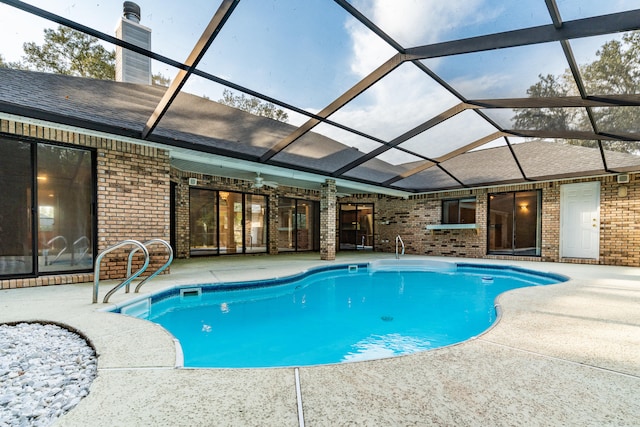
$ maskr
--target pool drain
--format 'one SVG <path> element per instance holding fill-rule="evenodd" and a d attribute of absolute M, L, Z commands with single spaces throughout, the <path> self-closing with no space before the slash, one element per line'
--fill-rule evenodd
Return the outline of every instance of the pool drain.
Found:
<path fill-rule="evenodd" d="M 382 316 L 380 317 L 382 321 L 389 322 L 394 320 L 393 316 Z"/>

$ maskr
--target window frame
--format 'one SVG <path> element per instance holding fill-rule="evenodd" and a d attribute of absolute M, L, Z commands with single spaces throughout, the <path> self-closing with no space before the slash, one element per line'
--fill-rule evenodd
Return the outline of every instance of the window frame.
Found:
<path fill-rule="evenodd" d="M 542 189 L 534 189 L 532 190 L 507 191 L 487 193 L 487 233 L 486 252 L 489 255 L 541 258 L 542 254 L 542 210 L 543 206 L 542 199 Z M 492 231 L 495 224 L 491 221 L 492 205 L 493 196 L 501 196 L 508 195 L 513 197 L 511 211 L 511 231 L 508 237 L 510 237 L 510 249 L 491 249 Z M 533 254 L 528 251 L 522 251 L 522 248 L 518 246 L 516 242 L 518 218 L 522 218 L 518 214 L 518 208 L 517 199 L 518 195 L 526 194 L 527 193 L 536 193 L 535 210 L 535 246 Z"/>

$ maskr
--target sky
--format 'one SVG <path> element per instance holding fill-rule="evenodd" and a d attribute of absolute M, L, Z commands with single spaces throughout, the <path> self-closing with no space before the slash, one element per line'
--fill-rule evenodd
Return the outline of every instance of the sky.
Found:
<path fill-rule="evenodd" d="M 397 52 L 331 0 L 242 0 L 200 64 L 202 70 L 314 113 L 319 111 Z M 403 46 L 410 47 L 552 23 L 543 0 L 352 0 L 349 2 Z M 390 140 L 458 103 L 458 99 L 428 78 L 414 66 L 406 63 L 361 95 L 331 118 L 346 125 L 386 140 Z M 558 42 L 547 46 L 532 46 L 425 60 L 426 65 L 468 98 L 525 97 L 527 87 L 536 82 L 539 74 L 561 74 L 567 66 Z M 158 0 L 136 0 L 141 8 L 141 24 L 152 29 L 152 50 L 178 61 L 184 61 L 219 5 L 219 1 L 203 0 L 176 1 Z M 28 3 L 112 35 L 122 14 L 122 0 L 29 0 Z M 56 28 L 57 24 L 38 18 L 4 4 L 0 2 L 0 53 L 6 61 L 18 61 L 23 54 L 22 43 L 30 41 L 42 43 L 44 28 Z M 639 8 L 640 0 L 557 0 L 563 21 Z M 466 120 L 464 136 L 457 130 L 449 133 L 448 139 L 456 138 L 455 146 L 485 136 L 489 130 L 483 120 Z M 216 100 L 221 98 L 223 86 L 192 76 L 186 86 L 187 91 Z M 367 152 L 377 144 L 327 125 L 319 129 L 325 134 Z M 573 44 L 578 63 L 586 63 L 595 59 L 595 51 L 606 39 L 578 40 Z M 155 62 L 153 71 L 172 78 L 177 70 Z M 307 118 L 290 111 L 290 124 L 302 124 Z M 448 132 L 440 128 L 429 132 L 447 141 Z M 396 152 L 393 163 L 416 160 Z M 420 147 L 420 137 L 411 144 Z"/>

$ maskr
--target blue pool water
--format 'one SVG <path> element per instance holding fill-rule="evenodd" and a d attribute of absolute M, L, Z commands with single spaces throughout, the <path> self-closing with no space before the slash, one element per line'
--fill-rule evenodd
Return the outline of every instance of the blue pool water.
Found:
<path fill-rule="evenodd" d="M 312 271 L 289 278 L 256 282 L 195 286 L 171 289 L 128 307 L 120 307 L 118 311 L 150 320 L 163 326 L 179 340 L 183 350 L 185 367 L 261 367 L 314 365 L 376 359 L 418 352 L 464 341 L 485 331 L 497 319 L 493 301 L 501 292 L 521 287 L 555 283 L 566 279 L 556 275 L 540 274 L 508 267 L 453 264 L 444 271 L 419 271 L 414 267 L 393 270 L 375 270 L 368 264 L 356 266 L 339 266 Z"/>

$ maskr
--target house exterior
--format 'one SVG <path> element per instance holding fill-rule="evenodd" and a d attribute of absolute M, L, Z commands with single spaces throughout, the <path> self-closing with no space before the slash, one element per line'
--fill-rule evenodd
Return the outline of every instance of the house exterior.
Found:
<path fill-rule="evenodd" d="M 228 165 L 217 156 L 243 149 L 247 158 L 274 137 L 279 138 L 290 133 L 292 126 L 259 117 L 192 95 L 179 95 L 172 115 L 162 122 L 156 140 L 143 139 L 130 129 L 145 119 L 162 96 L 164 88 L 5 69 L 0 70 L 0 181 L 4 190 L 0 203 L 0 283 L 2 289 L 92 281 L 96 256 L 110 246 L 127 239 L 146 241 L 159 238 L 170 242 L 177 258 L 204 256 L 254 256 L 305 251 L 318 252 L 321 259 L 332 260 L 339 251 L 395 252 L 397 236 L 401 236 L 407 254 L 635 266 L 640 265 L 640 225 L 636 224 L 640 208 L 640 159 L 633 155 L 607 152 L 609 165 L 615 165 L 615 173 L 603 170 L 597 149 L 534 140 L 514 147 L 526 161 L 530 182 L 510 182 L 506 147 L 472 151 L 450 160 L 449 169 L 472 175 L 486 174 L 476 186 L 412 194 L 368 185 L 357 180 L 352 183 L 308 172 L 303 179 L 276 174 L 266 167 L 263 181 L 251 173 L 230 177 Z M 107 256 L 100 268 L 101 278 L 124 278 L 127 272 L 128 247 Z M 308 144 L 321 144 L 337 157 L 350 155 L 349 148 L 320 134 L 307 134 Z M 152 268 L 163 264 L 167 254 L 163 246 L 150 247 Z M 226 118 L 213 123 L 202 118 L 212 115 Z M 250 140 L 249 144 L 233 144 L 238 140 Z M 569 173 L 578 162 L 579 173 Z"/>
<path fill-rule="evenodd" d="M 116 82 L 0 68 L 0 285 L 1 289 L 92 281 L 97 267 L 101 278 L 123 278 L 143 263 L 143 251 L 129 241 L 143 242 L 151 255 L 147 275 L 164 264 L 170 253 L 157 239 L 168 242 L 175 257 L 252 256 L 309 251 L 328 261 L 341 251 L 397 252 L 401 243 L 408 254 L 634 266 L 640 265 L 640 226 L 636 224 L 640 205 L 640 156 L 615 151 L 618 143 L 634 146 L 640 138 L 637 127 L 639 96 L 635 88 L 590 87 L 572 52 L 573 41 L 617 34 L 631 41 L 639 28 L 640 10 L 625 8 L 606 14 L 562 19 L 572 6 L 546 2 L 545 25 L 533 21 L 522 28 L 419 46 L 403 46 L 350 2 L 337 2 L 335 22 L 358 22 L 373 39 L 391 46 L 394 55 L 340 94 L 327 94 L 332 101 L 316 111 L 279 101 L 213 75 L 197 66 L 219 34 L 232 29 L 233 17 L 243 13 L 235 1 L 221 3 L 183 64 L 151 50 L 151 28 L 141 25 L 141 7 L 125 1 L 115 38 L 88 26 L 20 2 L 7 6 L 87 34 L 116 48 Z M 463 81 L 493 80 L 493 76 L 473 73 L 463 79 L 438 75 L 432 68 L 443 61 L 455 66 L 456 60 L 492 62 L 494 52 L 509 58 L 524 58 L 518 52 L 537 58 L 541 49 L 571 70 L 572 94 L 506 98 L 495 84 L 489 84 L 488 99 L 475 99 L 480 89 Z M 183 85 L 194 76 L 210 85 L 219 85 L 270 100 L 297 116 L 296 125 L 258 116 L 186 92 Z M 387 118 L 364 110 L 350 118 L 349 106 L 370 89 L 382 86 L 393 96 L 406 121 L 386 132 Z M 151 85 L 152 60 L 177 71 L 169 88 Z M 519 112 L 537 117 L 533 125 L 515 120 Z M 569 122 L 545 121 L 547 113 L 553 120 L 564 115 L 579 118 Z M 415 104 L 415 86 L 407 85 L 407 78 L 423 88 Z M 335 72 L 329 79 L 344 80 L 349 70 Z M 275 52 L 286 51 L 288 46 L 267 46 Z M 367 126 L 378 120 L 386 126 Z M 179 27 L 176 34 L 194 29 Z"/>

